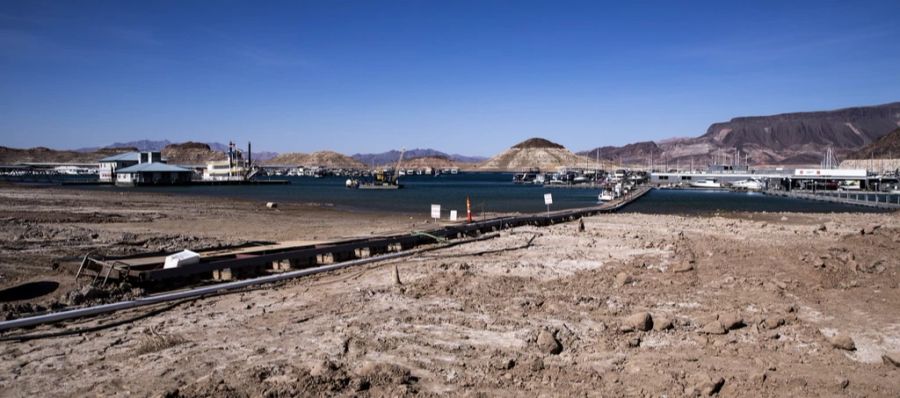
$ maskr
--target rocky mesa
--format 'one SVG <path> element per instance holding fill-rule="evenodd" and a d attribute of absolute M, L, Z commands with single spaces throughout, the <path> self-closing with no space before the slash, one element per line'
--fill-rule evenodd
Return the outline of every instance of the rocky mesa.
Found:
<path fill-rule="evenodd" d="M 900 101 L 881 105 L 856 107 L 825 111 L 785 113 L 767 116 L 737 117 L 725 122 L 713 123 L 702 136 L 667 140 L 653 143 L 637 143 L 619 147 L 601 147 L 581 154 L 600 150 L 601 156 L 622 157 L 625 162 L 637 165 L 647 163 L 651 155 L 658 162 L 711 162 L 716 155 L 732 157 L 739 152 L 742 159 L 748 159 L 753 164 L 806 165 L 819 163 L 826 148 L 831 147 L 839 158 L 845 158 L 891 132 L 900 126 Z"/>

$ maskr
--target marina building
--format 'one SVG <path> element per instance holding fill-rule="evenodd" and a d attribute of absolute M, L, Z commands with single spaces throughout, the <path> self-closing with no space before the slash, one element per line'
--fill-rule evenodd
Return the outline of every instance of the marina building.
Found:
<path fill-rule="evenodd" d="M 140 160 L 141 153 L 137 152 L 128 152 L 107 157 L 99 160 L 99 180 L 102 182 L 116 182 L 116 170 L 138 164 Z"/>
<path fill-rule="evenodd" d="M 127 167 L 121 168 L 117 168 L 114 173 L 114 181 L 116 185 L 125 186 L 156 185 L 185 185 L 191 183 L 193 174 L 192 170 L 172 165 L 166 164 L 161 157 L 160 152 L 141 152 L 136 154 L 138 159 L 137 163 Z"/>

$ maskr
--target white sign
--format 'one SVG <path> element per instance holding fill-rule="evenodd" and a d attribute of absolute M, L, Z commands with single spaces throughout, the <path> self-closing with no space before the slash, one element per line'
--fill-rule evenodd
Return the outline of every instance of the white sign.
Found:
<path fill-rule="evenodd" d="M 457 221 L 457 210 L 451 210 L 450 213 L 450 221 Z"/>
<path fill-rule="evenodd" d="M 794 176 L 834 177 L 866 177 L 867 173 L 866 169 L 795 169 Z"/>
<path fill-rule="evenodd" d="M 440 219 L 441 215 L 441 205 L 437 204 L 432 204 L 431 207 L 431 217 L 435 219 Z"/>
<path fill-rule="evenodd" d="M 545 194 L 544 195 L 544 199 L 545 205 L 551 205 L 553 202 L 551 193 L 547 193 Z"/>

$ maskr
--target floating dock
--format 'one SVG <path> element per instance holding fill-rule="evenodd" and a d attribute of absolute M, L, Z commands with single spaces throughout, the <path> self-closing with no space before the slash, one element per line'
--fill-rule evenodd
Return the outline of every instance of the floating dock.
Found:
<path fill-rule="evenodd" d="M 768 195 L 799 199 L 819 201 L 860 206 L 889 210 L 896 210 L 900 209 L 900 195 L 884 193 L 861 191 L 857 191 L 853 192 L 849 191 L 842 192 L 834 191 L 803 192 L 793 191 L 770 190 L 761 192 Z"/>
<path fill-rule="evenodd" d="M 504 229 L 527 225 L 541 226 L 576 220 L 581 217 L 616 211 L 645 195 L 652 188 L 643 186 L 620 198 L 597 206 L 495 218 L 469 223 L 460 223 L 427 231 L 323 242 L 288 242 L 270 245 L 241 247 L 224 250 L 200 251 L 200 263 L 176 268 L 163 268 L 166 254 L 108 258 L 85 256 L 75 277 L 90 275 L 97 281 L 130 279 L 140 282 L 154 282 L 212 276 L 215 280 L 228 280 L 243 273 L 252 274 L 268 270 L 277 272 L 341 262 L 408 250 L 419 246 L 447 240 L 476 236 Z"/>
<path fill-rule="evenodd" d="M 292 183 L 288 180 L 253 180 L 193 180 L 189 183 L 165 185 L 155 185 L 158 186 L 211 186 L 234 185 L 287 185 Z M 60 184 L 67 186 L 103 186 L 105 185 L 112 186 L 116 183 L 109 181 L 99 181 L 93 180 L 91 181 L 61 181 Z M 153 185 L 138 185 L 141 186 L 155 186 Z"/>
<path fill-rule="evenodd" d="M 605 185 L 597 183 L 577 183 L 575 184 L 543 184 L 542 188 L 561 189 L 602 189 Z"/>

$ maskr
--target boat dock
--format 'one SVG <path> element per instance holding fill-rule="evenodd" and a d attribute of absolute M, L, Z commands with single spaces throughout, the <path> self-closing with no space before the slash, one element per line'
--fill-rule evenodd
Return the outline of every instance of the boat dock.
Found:
<path fill-rule="evenodd" d="M 652 188 L 642 185 L 625 196 L 598 206 L 495 218 L 469 223 L 462 223 L 445 226 L 427 231 L 320 242 L 291 242 L 217 250 L 201 251 L 199 263 L 173 268 L 162 268 L 167 253 L 122 257 L 111 257 L 85 256 L 75 277 L 92 276 L 94 281 L 121 280 L 126 279 L 142 282 L 152 282 L 212 278 L 216 280 L 229 280 L 237 276 L 251 275 L 267 272 L 281 272 L 299 268 L 305 268 L 342 262 L 409 250 L 421 246 L 450 240 L 477 236 L 505 229 L 528 225 L 542 226 L 571 221 L 587 216 L 617 211 L 646 194 Z"/>
<path fill-rule="evenodd" d="M 288 185 L 292 183 L 288 180 L 265 180 L 251 179 L 249 180 L 198 180 L 192 181 L 187 185 L 196 186 L 209 186 L 232 185 Z"/>
<path fill-rule="evenodd" d="M 543 188 L 564 189 L 602 189 L 604 185 L 597 183 L 580 183 L 576 184 L 543 184 L 542 186 Z"/>
<path fill-rule="evenodd" d="M 292 183 L 288 180 L 254 180 L 193 180 L 189 183 L 171 185 L 174 186 L 216 186 L 227 185 L 231 186 L 236 185 L 288 185 Z M 61 181 L 60 184 L 66 186 L 103 186 L 105 185 L 112 186 L 116 183 L 109 181 L 102 181 L 92 180 L 90 181 Z"/>
<path fill-rule="evenodd" d="M 890 210 L 896 210 L 900 209 L 900 195 L 895 194 L 861 191 L 857 192 L 845 191 L 797 191 L 770 190 L 761 192 L 768 195 L 799 199 L 821 201 L 860 206 Z"/>

